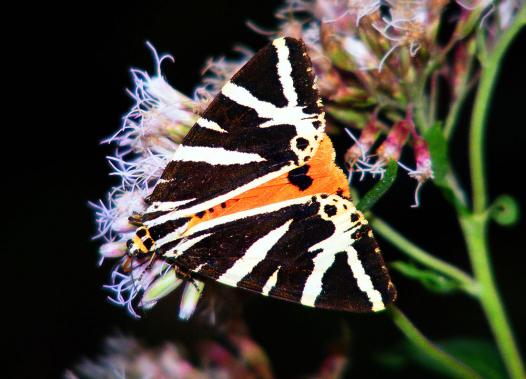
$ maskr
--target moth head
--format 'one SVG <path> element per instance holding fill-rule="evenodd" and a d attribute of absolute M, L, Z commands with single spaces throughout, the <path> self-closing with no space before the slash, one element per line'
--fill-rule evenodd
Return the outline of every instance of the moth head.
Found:
<path fill-rule="evenodd" d="M 128 256 L 133 257 L 142 255 L 147 254 L 155 250 L 155 243 L 150 234 L 148 230 L 145 226 L 140 226 L 136 231 L 134 235 L 127 243 L 127 252 Z"/>

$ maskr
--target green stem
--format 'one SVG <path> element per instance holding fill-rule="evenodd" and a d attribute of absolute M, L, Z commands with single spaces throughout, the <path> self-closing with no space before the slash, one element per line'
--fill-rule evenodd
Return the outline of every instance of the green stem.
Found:
<path fill-rule="evenodd" d="M 427 125 L 434 125 L 436 120 L 437 108 L 438 103 L 440 94 L 438 82 L 439 79 L 438 72 L 434 72 L 431 77 L 431 84 L 429 102 L 428 118 Z"/>
<path fill-rule="evenodd" d="M 459 117 L 462 106 L 466 97 L 465 94 L 468 92 L 460 94 L 458 98 L 454 101 L 447 116 L 444 128 L 444 135 L 447 140 L 449 140 L 456 125 Z"/>
<path fill-rule="evenodd" d="M 411 86 L 415 89 L 412 91 L 407 91 L 410 95 L 409 97 L 415 106 L 415 111 L 413 116 L 417 127 L 421 132 L 425 131 L 432 124 L 428 124 L 427 121 L 426 112 L 424 104 L 428 104 L 426 93 L 426 85 L 429 78 L 444 62 L 448 54 L 458 41 L 456 38 L 452 38 L 448 43 L 436 57 L 430 60 L 425 68 L 421 73 L 414 86 Z"/>
<path fill-rule="evenodd" d="M 473 200 L 473 214 L 460 217 L 462 227 L 475 277 L 480 285 L 480 301 L 506 367 L 511 378 L 522 379 L 526 377 L 524 367 L 494 280 L 489 254 L 487 235 L 488 222 L 486 213 L 487 203 L 487 196 L 485 162 L 485 138 L 486 120 L 492 94 L 503 57 L 514 38 L 526 23 L 526 6 L 523 6 L 516 16 L 515 20 L 511 26 L 503 32 L 493 50 L 488 54 L 483 56 L 480 82 L 478 87 L 471 121 L 469 143 L 470 165 Z"/>
<path fill-rule="evenodd" d="M 502 59 L 509 46 L 522 27 L 526 24 L 526 6 L 523 6 L 516 16 L 516 18 L 512 25 L 502 34 L 492 52 L 481 62 L 482 68 L 480 82 L 477 91 L 471 120 L 470 133 L 470 163 L 474 212 L 479 213 L 483 212 L 487 205 L 487 198 L 485 176 L 485 158 L 484 160 L 486 118 L 489 108 L 491 95 L 496 82 Z"/>
<path fill-rule="evenodd" d="M 445 275 L 455 280 L 460 283 L 464 291 L 477 298 L 478 288 L 477 283 L 467 274 L 458 268 L 435 257 L 414 244 L 403 236 L 384 221 L 377 217 L 370 218 L 371 225 L 376 232 L 404 253 L 421 264 Z"/>
<path fill-rule="evenodd" d="M 496 341 L 503 360 L 511 378 L 520 379 L 524 379 L 526 375 L 519 351 L 514 340 L 513 334 L 497 289 L 493 274 L 489 255 L 487 226 L 488 222 L 486 215 L 468 215 L 460 219 L 474 273 L 480 287 L 479 298 L 483 309 Z"/>
<path fill-rule="evenodd" d="M 453 102 L 446 118 L 444 129 L 444 136 L 448 141 L 452 136 L 459 119 L 461 111 L 468 94 L 469 94 L 473 87 L 475 83 L 465 83 L 457 98 Z"/>
<path fill-rule="evenodd" d="M 419 351 L 425 354 L 430 359 L 439 364 L 442 369 L 447 370 L 450 376 L 456 378 L 482 378 L 475 371 L 444 351 L 434 344 L 423 335 L 405 315 L 404 313 L 394 306 L 392 306 L 388 309 L 392 319 L 395 324 L 405 336 L 408 340 L 412 342 Z"/>
<path fill-rule="evenodd" d="M 450 167 L 446 175 L 446 180 L 449 187 L 452 191 L 460 205 L 467 208 L 468 201 L 466 197 L 466 195 L 455 174 L 451 168 Z"/>

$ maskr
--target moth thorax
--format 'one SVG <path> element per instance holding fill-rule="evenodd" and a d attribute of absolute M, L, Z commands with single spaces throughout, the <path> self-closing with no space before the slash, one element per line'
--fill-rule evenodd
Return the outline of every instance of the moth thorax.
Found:
<path fill-rule="evenodd" d="M 155 243 L 146 227 L 142 226 L 136 230 L 135 235 L 127 242 L 128 254 L 130 256 L 136 256 L 140 254 L 146 254 L 150 252 L 155 250 Z"/>

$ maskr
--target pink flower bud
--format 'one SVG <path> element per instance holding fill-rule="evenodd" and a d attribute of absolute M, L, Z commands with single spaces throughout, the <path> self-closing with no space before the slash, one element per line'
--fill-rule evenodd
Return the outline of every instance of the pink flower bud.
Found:
<path fill-rule="evenodd" d="M 114 220 L 111 227 L 113 231 L 117 232 L 118 233 L 127 233 L 131 232 L 137 228 L 135 227 L 129 223 L 129 217 L 127 216 L 123 216 Z"/>
<path fill-rule="evenodd" d="M 348 149 L 345 155 L 345 161 L 352 167 L 354 163 L 361 159 L 365 159 L 368 153 L 377 139 L 379 131 L 376 115 L 373 115 L 362 131 L 358 140 L 350 149 Z"/>
<path fill-rule="evenodd" d="M 414 195 L 415 202 L 411 207 L 418 207 L 420 203 L 419 196 L 420 191 L 424 182 L 433 177 L 432 163 L 429 148 L 426 140 L 419 135 L 418 135 L 413 124 L 411 131 L 413 142 L 413 148 L 416 164 L 416 170 L 407 169 L 404 165 L 403 167 L 409 171 L 408 173 L 410 177 L 416 179 L 418 183 Z"/>
<path fill-rule="evenodd" d="M 416 178 L 420 183 L 430 178 L 433 178 L 432 163 L 429 148 L 427 143 L 423 137 L 419 136 L 415 132 L 413 135 L 414 144 L 413 148 L 416 162 L 416 170 L 410 175 Z"/>
<path fill-rule="evenodd" d="M 126 243 L 122 241 L 118 241 L 120 242 L 109 242 L 102 245 L 99 249 L 99 254 L 104 257 L 109 258 L 116 258 L 124 256 L 126 253 L 127 248 L 126 247 Z"/>
<path fill-rule="evenodd" d="M 409 113 L 407 118 L 398 122 L 394 124 L 387 136 L 387 137 L 377 150 L 378 155 L 380 160 L 386 162 L 393 160 L 398 161 L 400 157 L 402 149 L 407 140 L 410 130 L 413 124 Z"/>

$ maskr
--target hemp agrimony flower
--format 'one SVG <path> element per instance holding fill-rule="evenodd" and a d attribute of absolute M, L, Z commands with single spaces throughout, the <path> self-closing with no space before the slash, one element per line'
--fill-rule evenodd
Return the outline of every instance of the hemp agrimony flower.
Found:
<path fill-rule="evenodd" d="M 244 63 L 249 52 L 242 50 L 243 56 L 240 61 L 210 60 L 203 71 L 204 76 L 202 85 L 195 90 L 195 99 L 189 98 L 172 87 L 162 75 L 161 67 L 164 61 L 174 61 L 170 55 L 159 56 L 152 45 L 147 43 L 155 58 L 156 69 L 153 75 L 138 69 L 131 70 L 134 87 L 128 92 L 134 103 L 131 109 L 124 117 L 121 129 L 113 136 L 105 141 L 116 146 L 116 153 L 107 159 L 112 169 L 111 175 L 119 177 L 121 183 L 109 191 L 106 201 L 99 201 L 91 204 L 95 211 L 98 232 L 95 237 L 104 241 L 99 250 L 102 260 L 108 258 L 120 260 L 111 274 L 111 282 L 104 287 L 111 292 L 110 301 L 126 307 L 132 315 L 137 316 L 137 307 L 150 308 L 161 298 L 178 288 L 183 282 L 169 265 L 159 262 L 151 263 L 147 260 L 139 258 L 131 259 L 126 256 L 126 242 L 132 235 L 136 228 L 130 221 L 134 214 L 143 213 L 146 208 L 145 198 L 149 195 L 179 144 L 198 118 L 197 111 L 201 110 L 237 68 Z M 184 319 L 189 318 L 194 311 L 204 285 L 197 279 L 192 283 L 184 283 L 179 316 Z"/>
<path fill-rule="evenodd" d="M 351 174 L 357 172 L 362 180 L 366 174 L 382 178 L 387 163 L 394 159 L 418 183 L 415 195 L 415 205 L 419 204 L 419 192 L 423 183 L 434 176 L 430 153 L 424 132 L 434 120 L 436 106 L 424 101 L 437 102 L 436 88 L 441 77 L 450 84 L 453 99 L 464 96 L 466 87 L 473 83 L 467 78 L 472 75 L 471 62 L 473 40 L 465 37 L 479 25 L 493 35 L 510 22 L 518 5 L 517 0 L 510 0 L 500 3 L 496 12 L 491 11 L 490 0 L 470 2 L 457 1 L 458 14 L 456 18 L 444 17 L 444 10 L 452 2 L 445 0 L 314 0 L 310 1 L 288 1 L 276 14 L 281 28 L 271 36 L 288 34 L 293 29 L 296 38 L 305 38 L 318 79 L 318 85 L 330 115 L 328 129 L 332 130 L 331 120 L 345 125 L 354 145 L 348 150 L 345 158 Z M 456 55 L 452 68 L 445 67 L 435 72 L 427 96 L 426 69 L 429 65 L 445 63 L 450 52 Z M 411 145 L 416 165 L 413 169 L 399 160 L 406 145 Z M 449 41 L 440 41 L 439 30 L 450 30 Z M 359 135 L 351 129 L 361 129 Z"/>
<path fill-rule="evenodd" d="M 201 379 L 222 378 L 245 379 L 271 379 L 275 377 L 270 359 L 264 349 L 246 333 L 247 327 L 241 322 L 235 322 L 226 333 L 222 333 L 222 338 L 199 338 L 190 346 L 177 342 L 166 342 L 161 345 L 153 347 L 143 343 L 136 338 L 117 335 L 106 338 L 102 354 L 94 359 L 84 359 L 78 364 L 65 372 L 64 379 L 139 378 L 172 379 Z M 314 372 L 310 373 L 310 378 L 342 378 L 348 365 L 348 359 L 344 353 L 345 341 L 341 341 L 343 347 L 327 349 L 326 355 Z"/>
<path fill-rule="evenodd" d="M 251 24 L 253 29 L 270 36 L 285 35 L 304 39 L 317 77 L 317 85 L 326 105 L 328 117 L 327 133 L 336 132 L 343 126 L 348 133 L 350 146 L 345 156 L 350 178 L 357 172 L 362 180 L 369 174 L 374 178 L 382 178 L 390 161 L 395 161 L 417 182 L 414 205 L 419 206 L 419 194 L 423 184 L 434 177 L 434 169 L 426 133 L 437 121 L 437 82 L 446 82 L 452 102 L 462 98 L 476 80 L 473 63 L 476 42 L 471 33 L 478 28 L 484 28 L 490 50 L 500 33 L 511 25 L 520 0 L 506 0 L 493 7 L 489 0 L 457 1 L 457 18 L 444 17 L 444 9 L 452 3 L 445 0 L 289 0 L 276 14 L 279 30 L 265 31 Z M 128 219 L 145 210 L 145 201 L 177 147 L 208 103 L 230 77 L 247 59 L 251 52 L 245 49 L 238 49 L 240 60 L 210 59 L 204 67 L 202 81 L 191 98 L 174 89 L 161 74 L 162 63 L 173 59 L 167 55 L 161 56 L 148 44 L 154 54 L 156 68 L 153 75 L 141 70 L 132 69 L 133 88 L 128 92 L 135 103 L 124 117 L 121 129 L 106 141 L 116 146 L 116 153 L 108 159 L 114 175 L 120 178 L 121 183 L 110 191 L 105 202 L 94 203 L 98 232 L 96 237 L 105 240 L 100 250 L 101 257 L 121 260 L 111 275 L 112 281 L 107 287 L 113 294 L 113 301 L 126 306 L 135 315 L 134 305 L 147 308 L 183 284 L 171 267 L 136 258 L 132 261 L 126 255 L 125 241 L 129 239 L 134 228 Z M 185 319 L 190 316 L 203 289 L 202 283 L 185 284 L 180 316 Z M 400 161 L 404 150 L 412 150 L 415 166 Z M 441 41 L 439 33 L 443 28 L 450 31 L 447 41 Z M 455 58 L 452 65 L 445 65 L 452 54 Z"/>
<path fill-rule="evenodd" d="M 327 118 L 326 132 L 348 144 L 344 158 L 350 178 L 379 180 L 362 198 L 357 207 L 367 212 L 389 188 L 400 171 L 416 181 L 413 207 L 419 206 L 422 186 L 430 182 L 440 189 L 458 220 L 474 273 L 469 273 L 423 249 L 378 217 L 369 218 L 372 229 L 411 260 L 394 262 L 392 269 L 438 293 L 462 292 L 481 304 L 498 348 L 483 349 L 500 363 L 495 372 L 500 377 L 525 378 L 523 363 L 497 289 L 490 259 L 489 226 L 492 221 L 507 226 L 516 221 L 518 212 L 512 198 L 504 195 L 491 202 L 486 186 L 484 144 L 487 112 L 498 71 L 507 50 L 526 20 L 525 0 L 289 0 L 276 12 L 277 30 L 268 31 L 250 23 L 251 28 L 271 38 L 286 36 L 303 39 L 317 77 L 317 85 L 324 101 Z M 120 184 L 110 190 L 105 201 L 93 203 L 97 225 L 96 237 L 104 241 L 99 251 L 101 258 L 116 261 L 108 289 L 114 302 L 124 306 L 135 316 L 138 308 L 148 309 L 168 294 L 181 287 L 180 319 L 188 319 L 193 314 L 204 287 L 201 281 L 186 282 L 178 277 L 174 267 L 148 258 L 127 257 L 126 242 L 134 232 L 134 215 L 145 211 L 147 197 L 179 144 L 208 102 L 251 53 L 242 49 L 240 61 L 210 60 L 206 65 L 201 82 L 191 99 L 171 87 L 161 73 L 161 65 L 172 57 L 158 55 L 153 49 L 157 68 L 152 76 L 142 70 L 132 70 L 133 88 L 129 93 L 135 103 L 124 118 L 122 128 L 108 141 L 116 146 L 116 153 L 108 159 L 114 175 L 120 178 Z M 139 344 L 129 340 L 117 348 L 105 361 L 90 364 L 94 372 L 118 376 L 115 363 L 124 364 L 127 374 L 146 376 L 159 368 L 175 376 L 228 376 L 232 372 L 223 368 L 226 361 L 236 366 L 238 359 L 216 345 L 200 354 L 216 365 L 214 372 L 191 363 L 172 344 L 151 354 Z M 451 376 L 471 378 L 485 376 L 473 359 L 463 361 L 463 355 L 452 357 L 447 349 L 437 350 L 398 308 L 392 307 L 387 313 L 406 337 L 418 347 L 419 361 L 428 361 Z M 465 178 L 458 178 L 447 154 L 452 135 L 460 128 L 459 115 L 470 108 L 469 143 L 466 149 L 470 165 L 471 195 L 466 194 L 462 187 Z M 333 356 L 316 377 L 338 377 L 347 361 L 344 356 Z M 243 353 L 255 347 L 248 338 L 232 338 L 233 344 L 247 359 L 237 368 L 245 375 L 249 360 Z M 475 102 L 467 107 L 470 91 L 476 87 Z M 474 356 L 479 349 L 473 350 L 466 344 L 465 350 Z M 508 211 L 504 218 L 498 216 L 503 209 Z"/>

